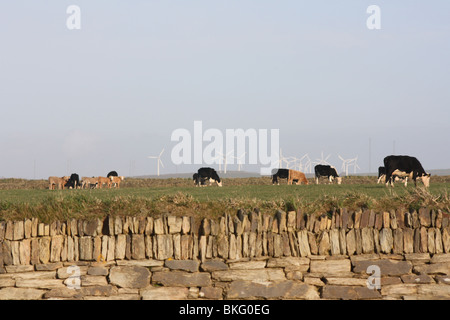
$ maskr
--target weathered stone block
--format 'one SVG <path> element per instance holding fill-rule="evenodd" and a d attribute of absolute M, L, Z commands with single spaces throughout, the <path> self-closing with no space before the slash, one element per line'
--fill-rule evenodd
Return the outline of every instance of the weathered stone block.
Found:
<path fill-rule="evenodd" d="M 381 252 L 386 253 L 391 253 L 391 252 L 393 248 L 393 239 L 392 230 L 388 228 L 383 228 L 380 232 L 380 242 Z"/>
<path fill-rule="evenodd" d="M 156 235 L 156 240 L 154 241 L 156 244 L 156 250 L 155 255 L 156 259 L 161 260 L 165 260 L 172 257 L 173 255 L 173 244 L 172 237 L 171 235 L 163 234 L 160 234 Z"/>
<path fill-rule="evenodd" d="M 161 284 L 164 286 L 189 287 L 207 287 L 212 285 L 210 273 L 201 272 L 191 273 L 179 271 L 173 271 L 171 272 L 154 272 L 152 278 L 152 283 L 156 283 Z"/>
<path fill-rule="evenodd" d="M 207 272 L 219 271 L 228 270 L 228 266 L 223 261 L 217 260 L 209 260 L 204 262 L 203 262 L 200 267 L 201 267 L 201 270 Z"/>
<path fill-rule="evenodd" d="M 45 290 L 29 288 L 13 288 L 10 287 L 6 288 L 0 289 L 0 300 L 36 300 L 41 299 L 44 294 L 46 291 Z"/>
<path fill-rule="evenodd" d="M 403 275 L 410 274 L 412 270 L 412 263 L 409 261 L 400 261 L 392 260 L 383 259 L 379 260 L 363 260 L 355 261 L 354 264 L 353 272 L 358 273 L 363 273 L 363 274 L 367 273 L 367 268 L 372 265 L 376 265 L 380 268 L 381 276 L 399 276 Z"/>
<path fill-rule="evenodd" d="M 370 299 L 378 299 L 382 297 L 379 292 L 375 290 L 368 289 L 367 287 L 349 286 L 333 285 L 327 285 L 323 287 L 322 294 L 322 298 L 327 299 L 340 299 L 347 300 Z"/>
<path fill-rule="evenodd" d="M 132 234 L 131 238 L 132 244 L 131 255 L 132 259 L 140 260 L 141 259 L 145 259 L 145 248 L 144 235 L 142 234 Z"/>
<path fill-rule="evenodd" d="M 80 260 L 93 260 L 93 245 L 92 238 L 89 236 L 84 236 L 79 238 L 79 255 Z"/>
<path fill-rule="evenodd" d="M 213 272 L 212 275 L 213 279 L 221 281 L 234 281 L 238 280 L 253 281 L 277 281 L 286 280 L 285 274 L 283 270 L 275 268 L 271 269 L 255 269 L 250 272 L 246 270 L 239 270 L 217 271 Z"/>
<path fill-rule="evenodd" d="M 232 270 L 244 269 L 245 270 L 262 269 L 266 267 L 266 261 L 262 260 L 263 261 L 253 261 L 235 262 L 229 263 L 229 268 Z"/>
<path fill-rule="evenodd" d="M 172 216 L 168 216 L 170 217 L 167 217 L 168 230 L 170 234 L 180 233 L 181 232 L 183 223 L 183 219 L 180 217 Z"/>
<path fill-rule="evenodd" d="M 51 239 L 48 237 L 43 237 L 39 239 L 39 259 L 41 263 L 48 263 L 50 259 L 50 247 Z"/>
<path fill-rule="evenodd" d="M 198 272 L 199 266 L 199 262 L 195 260 L 175 260 L 169 259 L 165 261 L 164 265 L 168 268 L 172 270 L 178 270 L 190 272 Z"/>
<path fill-rule="evenodd" d="M 109 280 L 111 284 L 126 288 L 144 288 L 148 286 L 150 282 L 151 275 L 149 270 L 145 267 L 133 266 L 114 266 L 116 267 L 111 267 L 110 271 Z"/>
<path fill-rule="evenodd" d="M 233 281 L 230 286 L 229 290 L 227 292 L 227 299 L 241 299 L 257 297 L 258 298 L 272 299 L 276 298 L 297 299 L 303 299 L 312 300 L 320 298 L 317 289 L 313 286 L 299 282 L 289 280 L 271 283 L 266 283 L 238 280 L 240 281 Z"/>
<path fill-rule="evenodd" d="M 309 248 L 308 233 L 306 229 L 299 231 L 297 234 L 298 244 L 299 250 L 301 257 L 306 257 L 311 255 L 310 246 Z"/>
<path fill-rule="evenodd" d="M 313 273 L 334 274 L 347 273 L 351 271 L 351 265 L 350 260 L 346 259 L 342 259 L 338 260 L 327 260 L 323 261 L 317 260 L 311 260 L 310 267 L 310 272 Z"/>
<path fill-rule="evenodd" d="M 189 288 L 169 287 L 147 287 L 141 291 L 141 295 L 143 300 L 182 300 L 187 299 L 189 292 Z"/>

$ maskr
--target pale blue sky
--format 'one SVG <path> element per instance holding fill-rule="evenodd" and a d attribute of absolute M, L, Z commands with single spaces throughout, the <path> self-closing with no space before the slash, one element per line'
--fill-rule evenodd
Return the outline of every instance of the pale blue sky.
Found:
<path fill-rule="evenodd" d="M 46 1 L 17 0 L 0 3 L 0 103 L 2 124 L 0 128 L 0 177 L 45 178 L 51 175 L 61 176 L 75 171 L 83 176 L 102 175 L 113 169 L 124 175 L 156 174 L 156 161 L 146 158 L 159 153 L 164 146 L 162 173 L 190 172 L 193 166 L 176 167 L 171 163 L 170 151 L 176 143 L 170 141 L 171 133 L 178 128 L 193 130 L 194 120 L 202 120 L 204 128 L 231 129 L 235 128 L 280 129 L 280 144 L 284 154 L 299 157 L 308 153 L 312 160 L 330 154 L 329 162 L 340 168 L 339 154 L 345 158 L 358 157 L 362 173 L 369 171 L 369 139 L 371 139 L 371 171 L 375 172 L 385 155 L 392 154 L 395 140 L 395 153 L 416 156 L 427 170 L 450 168 L 450 89 L 450 2 L 446 0 L 420 1 L 361 1 L 238 0 Z M 366 8 L 374 3 L 381 8 L 381 30 L 368 30 Z M 68 30 L 66 25 L 68 5 L 78 5 L 81 10 L 81 30 Z M 257 167 L 243 166 L 248 170 L 259 171 Z"/>

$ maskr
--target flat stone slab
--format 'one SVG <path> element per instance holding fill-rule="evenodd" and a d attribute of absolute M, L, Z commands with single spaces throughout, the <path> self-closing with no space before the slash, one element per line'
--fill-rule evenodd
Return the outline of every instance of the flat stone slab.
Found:
<path fill-rule="evenodd" d="M 152 278 L 152 282 L 155 283 L 162 284 L 163 286 L 186 287 L 204 287 L 211 286 L 211 277 L 209 273 L 203 272 L 190 273 L 181 271 L 177 271 L 169 272 L 161 271 L 163 272 L 154 272 Z"/>
<path fill-rule="evenodd" d="M 41 299 L 44 294 L 47 291 L 45 290 L 30 288 L 17 288 L 10 287 L 6 288 L 0 289 L 0 300 L 36 300 Z"/>
<path fill-rule="evenodd" d="M 147 268 L 143 267 L 135 266 L 119 266 L 110 268 L 110 272 L 109 279 L 111 284 L 116 285 L 120 287 L 131 288 L 143 288 L 149 285 L 151 276 L 150 272 Z"/>
<path fill-rule="evenodd" d="M 167 267 L 172 270 L 179 270 L 191 272 L 197 272 L 199 268 L 199 262 L 194 260 L 176 260 L 170 259 L 165 261 L 165 267 Z"/>
<path fill-rule="evenodd" d="M 227 294 L 227 299 L 250 298 L 258 298 L 275 299 L 275 298 L 282 299 L 304 299 L 309 300 L 320 299 L 318 289 L 313 286 L 299 282 L 287 280 L 288 281 L 274 282 L 265 282 L 243 281 L 233 281 L 231 284 Z"/>
<path fill-rule="evenodd" d="M 143 300 L 182 300 L 187 299 L 189 292 L 189 288 L 169 287 L 149 287 L 141 290 L 141 295 Z"/>
<path fill-rule="evenodd" d="M 358 273 L 367 273 L 368 267 L 374 265 L 380 267 L 381 277 L 388 276 L 399 276 L 408 274 L 412 272 L 412 263 L 409 261 L 398 261 L 382 259 L 380 260 L 367 260 L 355 261 L 354 264 L 353 272 Z"/>
<path fill-rule="evenodd" d="M 330 285 L 326 285 L 322 290 L 322 298 L 327 299 L 339 299 L 348 300 L 371 299 L 380 299 L 381 297 L 380 293 L 376 290 L 368 289 L 367 287 L 351 286 Z"/>

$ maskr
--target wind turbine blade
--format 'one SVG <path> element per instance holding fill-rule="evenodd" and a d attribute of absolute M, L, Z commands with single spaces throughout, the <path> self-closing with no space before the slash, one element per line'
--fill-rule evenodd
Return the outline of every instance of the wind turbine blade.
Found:
<path fill-rule="evenodd" d="M 164 167 L 163 162 L 159 159 L 159 162 L 164 169 Z"/>
<path fill-rule="evenodd" d="M 159 156 L 160 158 L 163 153 L 164 151 L 164 148 L 163 148 Z"/>

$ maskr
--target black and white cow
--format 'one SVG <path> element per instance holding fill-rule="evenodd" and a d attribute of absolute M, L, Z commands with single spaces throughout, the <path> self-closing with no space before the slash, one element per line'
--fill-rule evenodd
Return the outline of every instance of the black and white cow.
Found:
<path fill-rule="evenodd" d="M 288 179 L 289 173 L 289 169 L 285 169 L 281 168 L 279 169 L 275 169 L 272 171 L 273 175 L 272 176 L 272 183 L 275 184 L 279 185 L 279 183 L 278 179 Z"/>
<path fill-rule="evenodd" d="M 381 181 L 385 182 L 386 174 L 386 170 L 384 166 L 380 166 L 378 169 L 378 178 L 377 183 L 378 185 Z M 406 187 L 408 177 L 403 177 L 393 174 L 393 178 L 394 182 L 401 181 L 399 182 L 404 182 Z"/>
<path fill-rule="evenodd" d="M 315 173 L 315 180 L 317 185 L 319 182 L 319 178 L 323 176 L 328 178 L 327 179 L 331 184 L 335 178 L 340 186 L 342 180 L 341 176 L 340 178 L 335 167 L 328 165 L 322 165 L 318 164 L 320 165 L 316 165 L 314 169 Z"/>
<path fill-rule="evenodd" d="M 118 173 L 116 171 L 112 171 L 107 174 L 107 178 L 111 178 L 109 177 L 114 176 L 118 177 Z"/>
<path fill-rule="evenodd" d="M 69 188 L 70 189 L 75 189 L 79 187 L 80 187 L 80 182 L 79 175 L 74 173 L 72 173 L 68 181 L 66 182 L 65 187 Z"/>
<path fill-rule="evenodd" d="M 222 187 L 222 182 L 216 171 L 212 168 L 207 167 L 203 167 L 199 169 L 198 169 L 196 182 L 197 186 L 201 185 L 202 181 L 204 181 L 209 180 L 210 184 L 215 181 L 219 187 Z"/>
<path fill-rule="evenodd" d="M 386 171 L 385 167 L 381 166 L 378 169 L 378 178 L 377 183 L 378 185 L 383 178 L 384 180 L 386 175 Z"/>
<path fill-rule="evenodd" d="M 195 186 L 205 186 L 206 184 L 206 178 L 199 179 L 198 173 L 194 173 L 193 176 L 193 180 L 195 184 Z"/>
<path fill-rule="evenodd" d="M 425 172 L 420 162 L 415 157 L 407 156 L 399 156 L 391 155 L 384 158 L 384 165 L 386 169 L 386 186 L 393 185 L 394 176 L 396 175 L 402 177 L 411 178 L 414 182 L 415 185 L 417 185 L 417 178 L 421 178 L 423 183 L 425 187 L 429 187 L 431 174 Z M 406 179 L 405 186 L 408 184 Z"/>

